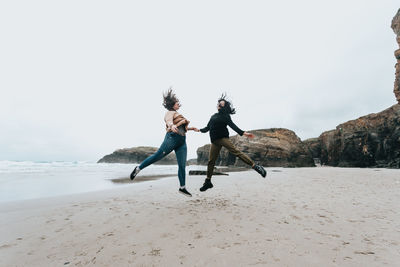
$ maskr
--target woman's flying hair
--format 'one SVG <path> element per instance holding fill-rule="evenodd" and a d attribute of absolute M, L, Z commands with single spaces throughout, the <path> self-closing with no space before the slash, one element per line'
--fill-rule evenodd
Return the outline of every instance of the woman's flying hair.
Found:
<path fill-rule="evenodd" d="M 236 113 L 236 111 L 231 102 L 227 100 L 227 96 L 224 92 L 218 100 L 218 103 L 224 100 L 225 104 L 223 108 L 222 106 L 220 110 L 224 113 L 228 114 L 232 114 L 232 115 Z"/>
<path fill-rule="evenodd" d="M 168 110 L 172 111 L 174 110 L 173 107 L 177 101 L 178 102 L 179 102 L 178 98 L 176 96 L 173 92 L 172 88 L 170 88 L 167 90 L 168 91 L 163 93 L 163 106 Z"/>

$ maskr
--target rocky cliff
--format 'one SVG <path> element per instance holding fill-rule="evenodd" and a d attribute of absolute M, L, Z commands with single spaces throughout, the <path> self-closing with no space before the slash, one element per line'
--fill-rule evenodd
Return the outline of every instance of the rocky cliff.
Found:
<path fill-rule="evenodd" d="M 400 168 L 400 105 L 397 104 L 381 112 L 372 114 L 358 118 L 339 125 L 333 130 L 322 133 L 317 139 L 309 139 L 304 141 L 313 157 L 320 158 L 322 164 L 333 166 L 346 167 L 383 167 Z"/>
<path fill-rule="evenodd" d="M 400 168 L 400 49 L 397 49 L 394 54 L 396 58 L 394 92 L 397 102 L 399 103 L 379 113 L 367 115 L 351 121 L 338 125 L 335 130 L 328 131 L 323 133 L 317 138 L 305 140 L 304 143 L 314 158 L 320 158 L 322 164 L 345 167 L 387 167 Z M 392 21 L 391 27 L 396 35 L 397 42 L 400 48 L 400 8 Z"/>
<path fill-rule="evenodd" d="M 314 162 L 310 153 L 305 145 L 301 141 L 294 132 L 286 129 L 278 128 L 274 128 L 272 129 L 268 129 L 248 131 L 255 135 L 255 139 L 250 139 L 237 135 L 230 138 L 231 140 L 237 148 L 245 153 L 256 162 L 258 162 L 266 167 L 272 166 L 295 167 L 299 167 L 314 166 Z M 220 155 L 215 165 L 223 165 L 246 166 L 242 161 L 231 154 L 224 148 L 222 148 Z M 208 160 L 210 145 L 208 144 L 197 149 L 197 164 L 206 165 Z"/>
<path fill-rule="evenodd" d="M 123 149 L 119 149 L 115 151 L 111 154 L 105 156 L 97 162 L 99 163 L 139 163 L 149 156 L 155 153 L 159 149 L 155 147 L 147 147 L 143 146 L 141 147 L 127 148 Z M 175 154 L 171 153 L 157 163 L 158 164 L 177 164 Z"/>
<path fill-rule="evenodd" d="M 400 105 L 400 49 L 397 49 L 394 54 L 396 58 L 397 62 L 395 66 L 395 75 L 394 92 L 396 99 Z M 396 40 L 400 48 L 400 8 L 397 13 L 393 19 L 392 22 L 391 26 L 394 32 L 397 36 Z"/>
<path fill-rule="evenodd" d="M 321 149 L 320 142 L 319 138 L 309 138 L 311 139 L 304 140 L 303 143 L 309 151 L 313 159 L 314 158 L 320 158 Z"/>

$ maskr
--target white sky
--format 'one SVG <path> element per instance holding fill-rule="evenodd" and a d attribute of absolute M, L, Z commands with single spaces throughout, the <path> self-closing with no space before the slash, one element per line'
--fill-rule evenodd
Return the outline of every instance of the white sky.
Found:
<path fill-rule="evenodd" d="M 395 59 L 393 53 L 397 46 L 390 24 L 400 5 L 398 0 L 304 1 L 204 1 L 79 1 L 0 1 L 0 160 L 84 160 L 95 161 L 118 148 L 138 146 L 160 146 L 165 133 L 163 118 L 165 110 L 161 105 L 163 91 L 173 86 L 183 106 L 180 111 L 198 128 L 204 127 L 215 110 L 216 102 L 222 92 L 227 92 L 238 112 L 232 119 L 242 130 L 281 127 L 293 130 L 303 139 L 315 137 L 341 123 L 369 113 L 378 112 L 396 103 L 393 93 Z M 190 132 L 187 137 L 189 159 L 195 157 L 197 148 L 209 142 L 209 135 Z"/>

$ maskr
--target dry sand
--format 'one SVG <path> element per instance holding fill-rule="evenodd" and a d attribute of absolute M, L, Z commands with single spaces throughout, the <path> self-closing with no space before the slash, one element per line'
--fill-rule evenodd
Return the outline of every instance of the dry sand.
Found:
<path fill-rule="evenodd" d="M 177 194 L 178 184 L 177 177 L 141 183 L 106 191 L 46 199 L 0 204 L 0 266 L 198 266 L 400 266 L 400 170 L 380 169 L 348 169 L 328 168 L 271 169 L 266 179 L 251 171 L 215 177 L 213 189 L 203 193 L 197 191 L 203 181 L 202 177 L 190 176 L 187 181 L 188 189 L 194 193 L 193 199 Z"/>

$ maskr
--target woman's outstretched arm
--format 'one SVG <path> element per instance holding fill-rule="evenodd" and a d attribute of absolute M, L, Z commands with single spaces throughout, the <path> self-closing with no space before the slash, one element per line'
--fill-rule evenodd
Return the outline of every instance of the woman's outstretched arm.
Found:
<path fill-rule="evenodd" d="M 228 126 L 229 124 L 230 128 L 231 128 L 241 136 L 243 135 L 245 131 L 242 130 L 232 121 L 230 116 L 228 114 L 226 117 L 226 122 Z"/>
<path fill-rule="evenodd" d="M 188 129 L 188 131 L 191 130 L 196 131 L 194 132 L 199 132 L 200 130 L 198 128 L 194 127 L 188 127 L 187 131 Z"/>
<path fill-rule="evenodd" d="M 253 138 L 254 136 L 254 134 L 250 133 L 247 132 L 242 130 L 232 121 L 230 116 L 228 116 L 227 120 L 227 124 L 235 131 L 240 135 L 243 136 L 243 135 L 249 138 Z"/>
<path fill-rule="evenodd" d="M 205 133 L 209 131 L 210 129 L 210 121 L 209 121 L 206 127 L 203 128 L 199 130 L 200 132 Z"/>

